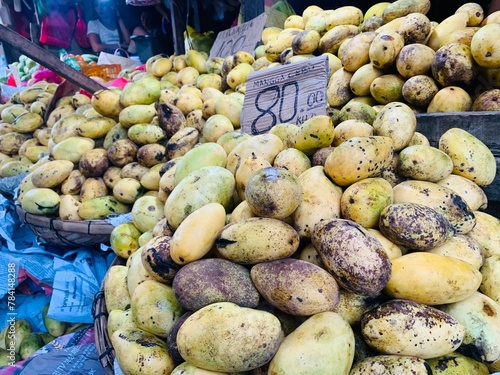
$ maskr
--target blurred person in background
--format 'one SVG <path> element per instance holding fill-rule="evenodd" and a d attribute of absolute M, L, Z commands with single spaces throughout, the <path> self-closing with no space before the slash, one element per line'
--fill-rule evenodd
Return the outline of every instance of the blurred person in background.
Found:
<path fill-rule="evenodd" d="M 133 54 L 133 46 L 130 46 L 130 33 L 125 24 L 116 10 L 113 0 L 94 0 L 94 4 L 97 18 L 88 22 L 87 31 L 87 35 L 93 52 L 97 54 L 103 51 L 109 53 L 114 53 L 118 49 L 122 49 Z"/>
<path fill-rule="evenodd" d="M 140 55 L 141 48 L 144 48 L 144 39 L 135 37 L 143 37 L 147 36 L 152 38 L 157 49 L 161 44 L 161 53 L 172 54 L 174 53 L 174 44 L 172 36 L 172 26 L 170 20 L 170 16 L 161 4 L 154 6 L 145 6 L 140 15 L 140 25 L 134 28 L 131 39 L 131 45 L 135 44 L 136 52 Z"/>
<path fill-rule="evenodd" d="M 133 29 L 133 35 L 167 35 L 171 30 L 170 17 L 168 13 L 161 4 L 157 6 L 144 7 L 140 15 L 140 22 L 141 24 Z"/>

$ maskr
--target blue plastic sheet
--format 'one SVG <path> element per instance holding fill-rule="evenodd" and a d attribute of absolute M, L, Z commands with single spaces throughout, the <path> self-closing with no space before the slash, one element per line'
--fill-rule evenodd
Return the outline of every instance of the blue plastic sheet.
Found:
<path fill-rule="evenodd" d="M 0 374 L 5 375 L 64 375 L 68 374 L 75 375 L 105 375 L 106 373 L 99 361 L 95 345 L 95 335 L 93 326 L 77 332 L 59 337 L 54 340 L 40 349 L 27 359 L 4 367 L 0 369 Z"/>
<path fill-rule="evenodd" d="M 16 182 L 14 178 L 2 179 L 0 185 L 0 281 L 0 320 L 0 330 L 6 326 L 10 318 L 25 319 L 29 322 L 34 332 L 46 331 L 42 318 L 41 311 L 46 304 L 50 303 L 48 316 L 54 319 L 70 323 L 93 323 L 92 308 L 94 296 L 99 290 L 106 273 L 116 255 L 105 245 L 88 248 L 66 249 L 42 242 L 32 231 L 30 227 L 22 224 L 16 212 L 14 203 L 15 187 L 23 176 L 18 176 Z M 70 374 L 85 374 L 106 375 L 99 361 L 95 345 L 94 327 L 92 326 L 81 331 L 59 337 L 39 350 L 28 359 L 0 368 L 0 374 L 11 375 Z"/>
<path fill-rule="evenodd" d="M 106 272 L 114 258 L 115 254 L 106 247 L 80 248 L 68 250 L 41 242 L 28 226 L 22 224 L 17 215 L 13 201 L 0 194 L 0 266 L 0 280 L 7 280 L 10 272 L 8 265 L 15 266 L 15 285 L 9 285 L 5 282 L 0 282 L 0 306 L 6 306 L 7 293 L 14 287 L 16 292 L 15 304 L 19 319 L 24 318 L 24 306 L 27 311 L 31 310 L 30 303 L 37 307 L 32 310 L 40 312 L 38 300 L 51 301 L 48 316 L 54 319 L 71 323 L 93 323 L 91 308 L 94 296 L 98 292 Z M 0 329 L 6 325 L 5 317 L 0 314 Z M 29 295 L 33 297 L 27 299 Z"/>

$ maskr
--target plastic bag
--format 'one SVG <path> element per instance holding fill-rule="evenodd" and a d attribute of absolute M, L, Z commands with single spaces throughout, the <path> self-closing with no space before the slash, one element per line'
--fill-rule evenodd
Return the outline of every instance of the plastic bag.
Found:
<path fill-rule="evenodd" d="M 64 49 L 60 49 L 59 52 L 59 57 L 60 61 L 62 61 L 66 64 L 70 66 L 74 69 L 77 70 L 81 70 L 80 66 L 75 58 Z"/>
<path fill-rule="evenodd" d="M 283 28 L 285 20 L 291 15 L 295 14 L 294 10 L 286 0 L 265 0 L 265 12 L 267 13 L 268 17 L 265 27 L 271 27 L 273 26 Z"/>
<path fill-rule="evenodd" d="M 72 36 L 75 29 L 76 19 L 74 10 L 70 9 L 64 14 L 56 10 L 51 11 L 50 15 L 42 17 L 40 33 L 40 43 L 54 46 L 62 48 L 69 48 L 71 45 L 71 37 L 67 36 Z"/>
<path fill-rule="evenodd" d="M 30 357 L 24 360 L 17 362 L 11 366 L 2 367 L 2 374 L 9 375 L 22 375 L 57 374 L 66 374 L 81 375 L 85 374 L 106 375 L 106 372 L 100 363 L 95 343 L 97 333 L 95 331 L 93 326 L 91 326 L 76 332 L 58 337 L 38 350 Z"/>
<path fill-rule="evenodd" d="M 196 31 L 195 29 L 188 25 L 187 24 L 184 34 L 184 38 L 186 50 L 192 49 L 209 54 L 212 47 L 215 41 L 215 35 L 214 31 L 209 31 L 201 33 Z"/>
<path fill-rule="evenodd" d="M 87 25 L 84 20 L 82 16 L 82 12 L 81 7 L 82 6 L 78 5 L 77 10 L 77 20 L 75 28 L 75 38 L 79 46 L 86 49 L 90 47 L 90 43 L 87 37 Z"/>
<path fill-rule="evenodd" d="M 62 78 L 55 73 L 49 69 L 45 68 L 38 70 L 33 76 L 34 80 L 34 83 L 41 81 L 46 81 L 50 83 L 55 83 L 60 84 L 63 80 Z"/>
<path fill-rule="evenodd" d="M 24 88 L 20 87 L 17 87 L 14 79 L 13 76 L 9 76 L 8 81 L 7 79 L 7 84 L 0 84 L 0 104 L 2 104 L 7 103 L 14 94 L 22 90 Z M 2 180 L 4 179 L 3 177 Z"/>
<path fill-rule="evenodd" d="M 110 54 L 105 52 L 101 52 L 99 55 L 97 64 L 99 65 L 108 64 L 117 64 L 121 65 L 121 69 L 125 69 L 129 68 L 134 69 L 138 64 L 135 60 L 125 57 L 114 54 Z"/>

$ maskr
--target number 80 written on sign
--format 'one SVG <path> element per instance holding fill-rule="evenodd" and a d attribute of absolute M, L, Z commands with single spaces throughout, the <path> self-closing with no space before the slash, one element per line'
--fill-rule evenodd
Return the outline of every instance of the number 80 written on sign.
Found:
<path fill-rule="evenodd" d="M 298 104 L 299 92 L 299 84 L 295 81 L 285 83 L 281 86 L 275 85 L 262 90 L 256 95 L 254 103 L 255 107 L 260 114 L 259 116 L 254 119 L 251 125 L 252 134 L 257 134 L 268 131 L 278 123 L 285 123 L 290 121 L 296 117 Z M 293 102 L 291 114 L 287 112 L 288 107 L 283 104 Z M 266 126 L 262 127 L 259 126 L 259 122 L 264 122 Z M 271 99 L 268 95 L 272 95 Z"/>

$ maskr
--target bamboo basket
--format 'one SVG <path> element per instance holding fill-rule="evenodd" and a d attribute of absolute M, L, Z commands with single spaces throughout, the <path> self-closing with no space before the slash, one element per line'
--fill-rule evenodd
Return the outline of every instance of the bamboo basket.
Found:
<path fill-rule="evenodd" d="M 99 360 L 107 375 L 114 375 L 114 365 L 115 353 L 110 340 L 107 329 L 108 313 L 106 307 L 104 291 L 104 282 L 100 288 L 99 292 L 95 295 L 92 308 L 92 313 L 94 321 L 96 350 L 98 355 Z M 111 266 L 116 265 L 125 265 L 126 260 L 117 256 L 112 263 Z"/>
<path fill-rule="evenodd" d="M 36 215 L 28 213 L 18 204 L 16 204 L 16 211 L 22 223 L 28 225 L 34 233 L 48 243 L 64 247 L 79 247 L 92 246 L 101 244 L 109 244 L 110 239 L 110 235 L 115 226 L 103 220 L 89 221 L 69 221 L 41 215 Z"/>

